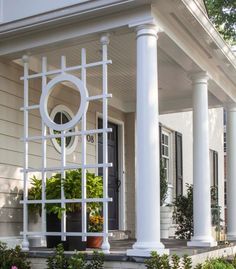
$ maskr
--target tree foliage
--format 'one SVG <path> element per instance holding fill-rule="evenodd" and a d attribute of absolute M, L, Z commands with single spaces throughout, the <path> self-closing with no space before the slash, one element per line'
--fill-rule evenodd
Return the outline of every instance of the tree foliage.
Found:
<path fill-rule="evenodd" d="M 210 19 L 222 36 L 230 45 L 236 45 L 236 1 L 234 0 L 205 0 L 205 4 L 208 12 L 208 15 Z"/>

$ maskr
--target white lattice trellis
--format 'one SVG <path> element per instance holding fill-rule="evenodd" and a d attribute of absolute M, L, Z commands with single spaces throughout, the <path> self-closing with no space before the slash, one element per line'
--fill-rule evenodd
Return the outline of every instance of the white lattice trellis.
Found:
<path fill-rule="evenodd" d="M 42 57 L 42 72 L 30 75 L 29 70 L 28 56 L 23 56 L 24 70 L 24 76 L 20 79 L 24 80 L 24 107 L 20 109 L 24 111 L 24 167 L 22 170 L 24 177 L 23 219 L 23 242 L 22 247 L 25 251 L 29 250 L 29 245 L 28 236 L 45 236 L 49 235 L 56 236 L 61 236 L 62 240 L 66 240 L 66 236 L 82 236 L 82 240 L 85 241 L 87 236 L 103 236 L 103 241 L 102 248 L 104 252 L 109 252 L 110 246 L 108 239 L 108 204 L 112 199 L 108 197 L 108 168 L 112 166 L 112 163 L 108 163 L 107 133 L 113 131 L 108 126 L 108 98 L 112 97 L 108 92 L 107 75 L 107 67 L 112 61 L 108 60 L 107 51 L 107 47 L 109 43 L 109 39 L 108 35 L 101 36 L 102 54 L 102 60 L 97 62 L 91 63 L 86 63 L 86 49 L 81 49 L 81 65 L 69 67 L 66 64 L 66 56 L 61 56 L 61 69 L 47 71 L 47 57 Z M 47 109 L 47 102 L 50 94 L 56 84 L 67 80 L 76 86 L 76 90 L 80 92 L 81 100 L 80 108 L 74 118 L 66 124 L 57 124 L 50 119 Z M 62 180 L 65 176 L 66 170 L 80 169 L 82 170 L 82 199 L 65 199 L 64 190 L 62 185 L 61 192 L 61 199 L 56 199 L 50 200 L 46 199 L 45 188 L 46 184 L 47 172 L 60 172 Z M 82 232 L 67 232 L 66 227 L 66 211 L 63 212 L 61 223 L 61 232 L 46 232 L 46 215 L 45 204 L 54 204 L 59 203 L 63 209 L 67 203 L 81 203 L 82 207 Z M 103 198 L 86 198 L 86 169 L 103 168 Z M 87 203 L 92 202 L 103 202 L 103 215 L 104 219 L 103 232 L 97 233 L 87 232 Z M 103 163 L 87 164 L 86 155 L 87 155 L 86 136 L 103 133 Z M 89 101 L 102 100 L 103 122 L 103 128 L 88 130 L 86 124 L 86 115 Z M 72 136 L 81 136 L 82 145 L 81 160 L 81 164 L 67 165 L 66 161 L 65 142 L 66 137 Z M 102 86 L 103 90 L 101 95 L 89 96 L 86 86 L 86 69 L 100 66 L 102 69 Z M 47 167 L 47 140 L 60 137 L 61 141 L 61 165 L 57 167 Z M 42 204 L 42 224 L 41 231 L 31 232 L 28 229 L 28 204 Z M 42 196 L 41 200 L 28 200 L 28 195 L 29 173 L 40 172 L 42 177 Z M 42 147 L 42 161 L 40 168 L 33 168 L 29 167 L 29 141 L 41 141 Z M 42 118 L 42 134 L 39 136 L 29 136 L 29 110 L 39 110 Z M 42 79 L 42 92 L 39 104 L 29 106 L 29 80 L 36 79 Z M 80 122 L 81 120 L 81 129 L 73 132 L 68 131 Z M 56 134 L 47 134 L 47 127 L 61 132 Z M 76 77 L 69 72 L 81 70 L 81 78 Z M 55 77 L 48 82 L 48 76 L 53 76 Z"/>

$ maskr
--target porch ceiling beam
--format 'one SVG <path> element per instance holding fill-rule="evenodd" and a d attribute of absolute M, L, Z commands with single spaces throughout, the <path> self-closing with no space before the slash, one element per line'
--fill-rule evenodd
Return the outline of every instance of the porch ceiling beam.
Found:
<path fill-rule="evenodd" d="M 32 54 L 53 48 L 60 43 L 60 46 L 66 46 L 76 44 L 97 38 L 99 33 L 110 31 L 117 31 L 126 27 L 127 32 L 127 25 L 134 24 L 141 20 L 148 22 L 153 22 L 153 19 L 150 6 L 143 6 L 141 7 L 135 8 L 121 12 L 108 15 L 107 16 L 97 17 L 88 21 L 72 23 L 62 26 L 59 23 L 57 27 L 50 29 L 44 28 L 44 30 L 23 34 L 15 35 L 14 38 L 8 39 L 1 38 L 0 49 L 0 56 L 4 56 L 10 59 L 15 59 L 20 57 L 26 53 Z"/>

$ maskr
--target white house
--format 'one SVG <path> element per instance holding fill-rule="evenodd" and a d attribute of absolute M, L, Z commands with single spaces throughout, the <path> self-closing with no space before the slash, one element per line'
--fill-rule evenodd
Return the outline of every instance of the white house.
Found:
<path fill-rule="evenodd" d="M 0 148 L 0 195 L 1 199 L 0 236 L 9 242 L 23 239 L 22 246 L 26 251 L 29 247 L 29 237 L 49 235 L 45 229 L 45 211 L 43 206 L 41 222 L 34 231 L 29 231 L 27 191 L 32 174 L 38 174 L 45 183 L 46 177 L 55 172 L 83 168 L 83 196 L 81 201 L 83 205 L 83 228 L 80 234 L 85 238 L 90 235 L 86 230 L 86 203 L 91 202 L 86 196 L 86 170 L 97 172 L 102 170 L 104 189 L 104 197 L 99 200 L 103 205 L 104 225 L 102 250 L 109 253 L 110 246 L 108 238 L 110 230 L 129 230 L 136 243 L 126 253 L 131 256 L 148 256 L 153 249 L 161 253 L 169 253 L 160 240 L 160 201 L 159 166 L 160 152 L 165 161 L 169 184 L 169 201 L 185 190 L 185 183 L 194 183 L 194 234 L 188 246 L 216 246 L 216 242 L 212 235 L 211 216 L 210 185 L 217 184 L 219 193 L 219 204 L 224 207 L 223 107 L 228 111 L 227 131 L 228 217 L 227 234 L 229 240 L 236 238 L 236 218 L 234 212 L 236 184 L 236 142 L 236 57 L 209 21 L 201 0 L 53 0 L 49 1 L 11 0 L 0 0 Z M 23 210 L 19 202 L 21 189 L 24 189 Z M 43 194 L 42 199 L 34 202 L 44 205 L 48 202 Z M 59 202 L 63 205 L 69 202 L 63 197 Z M 69 235 L 63 225 L 62 236 Z M 57 143 L 57 138 L 61 139 L 61 146 Z"/>

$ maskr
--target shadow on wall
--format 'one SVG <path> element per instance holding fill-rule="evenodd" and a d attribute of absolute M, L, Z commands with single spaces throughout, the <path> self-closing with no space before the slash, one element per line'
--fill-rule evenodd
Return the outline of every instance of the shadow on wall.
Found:
<path fill-rule="evenodd" d="M 0 241 L 6 242 L 10 248 L 11 247 L 12 247 L 16 245 L 21 243 L 20 237 L 21 239 L 20 232 L 22 231 L 23 227 L 23 209 L 21 204 L 20 203 L 23 193 L 22 194 L 22 189 L 17 188 L 19 187 L 15 187 L 11 189 L 7 192 L 8 193 L 4 192 L 0 193 Z"/>

